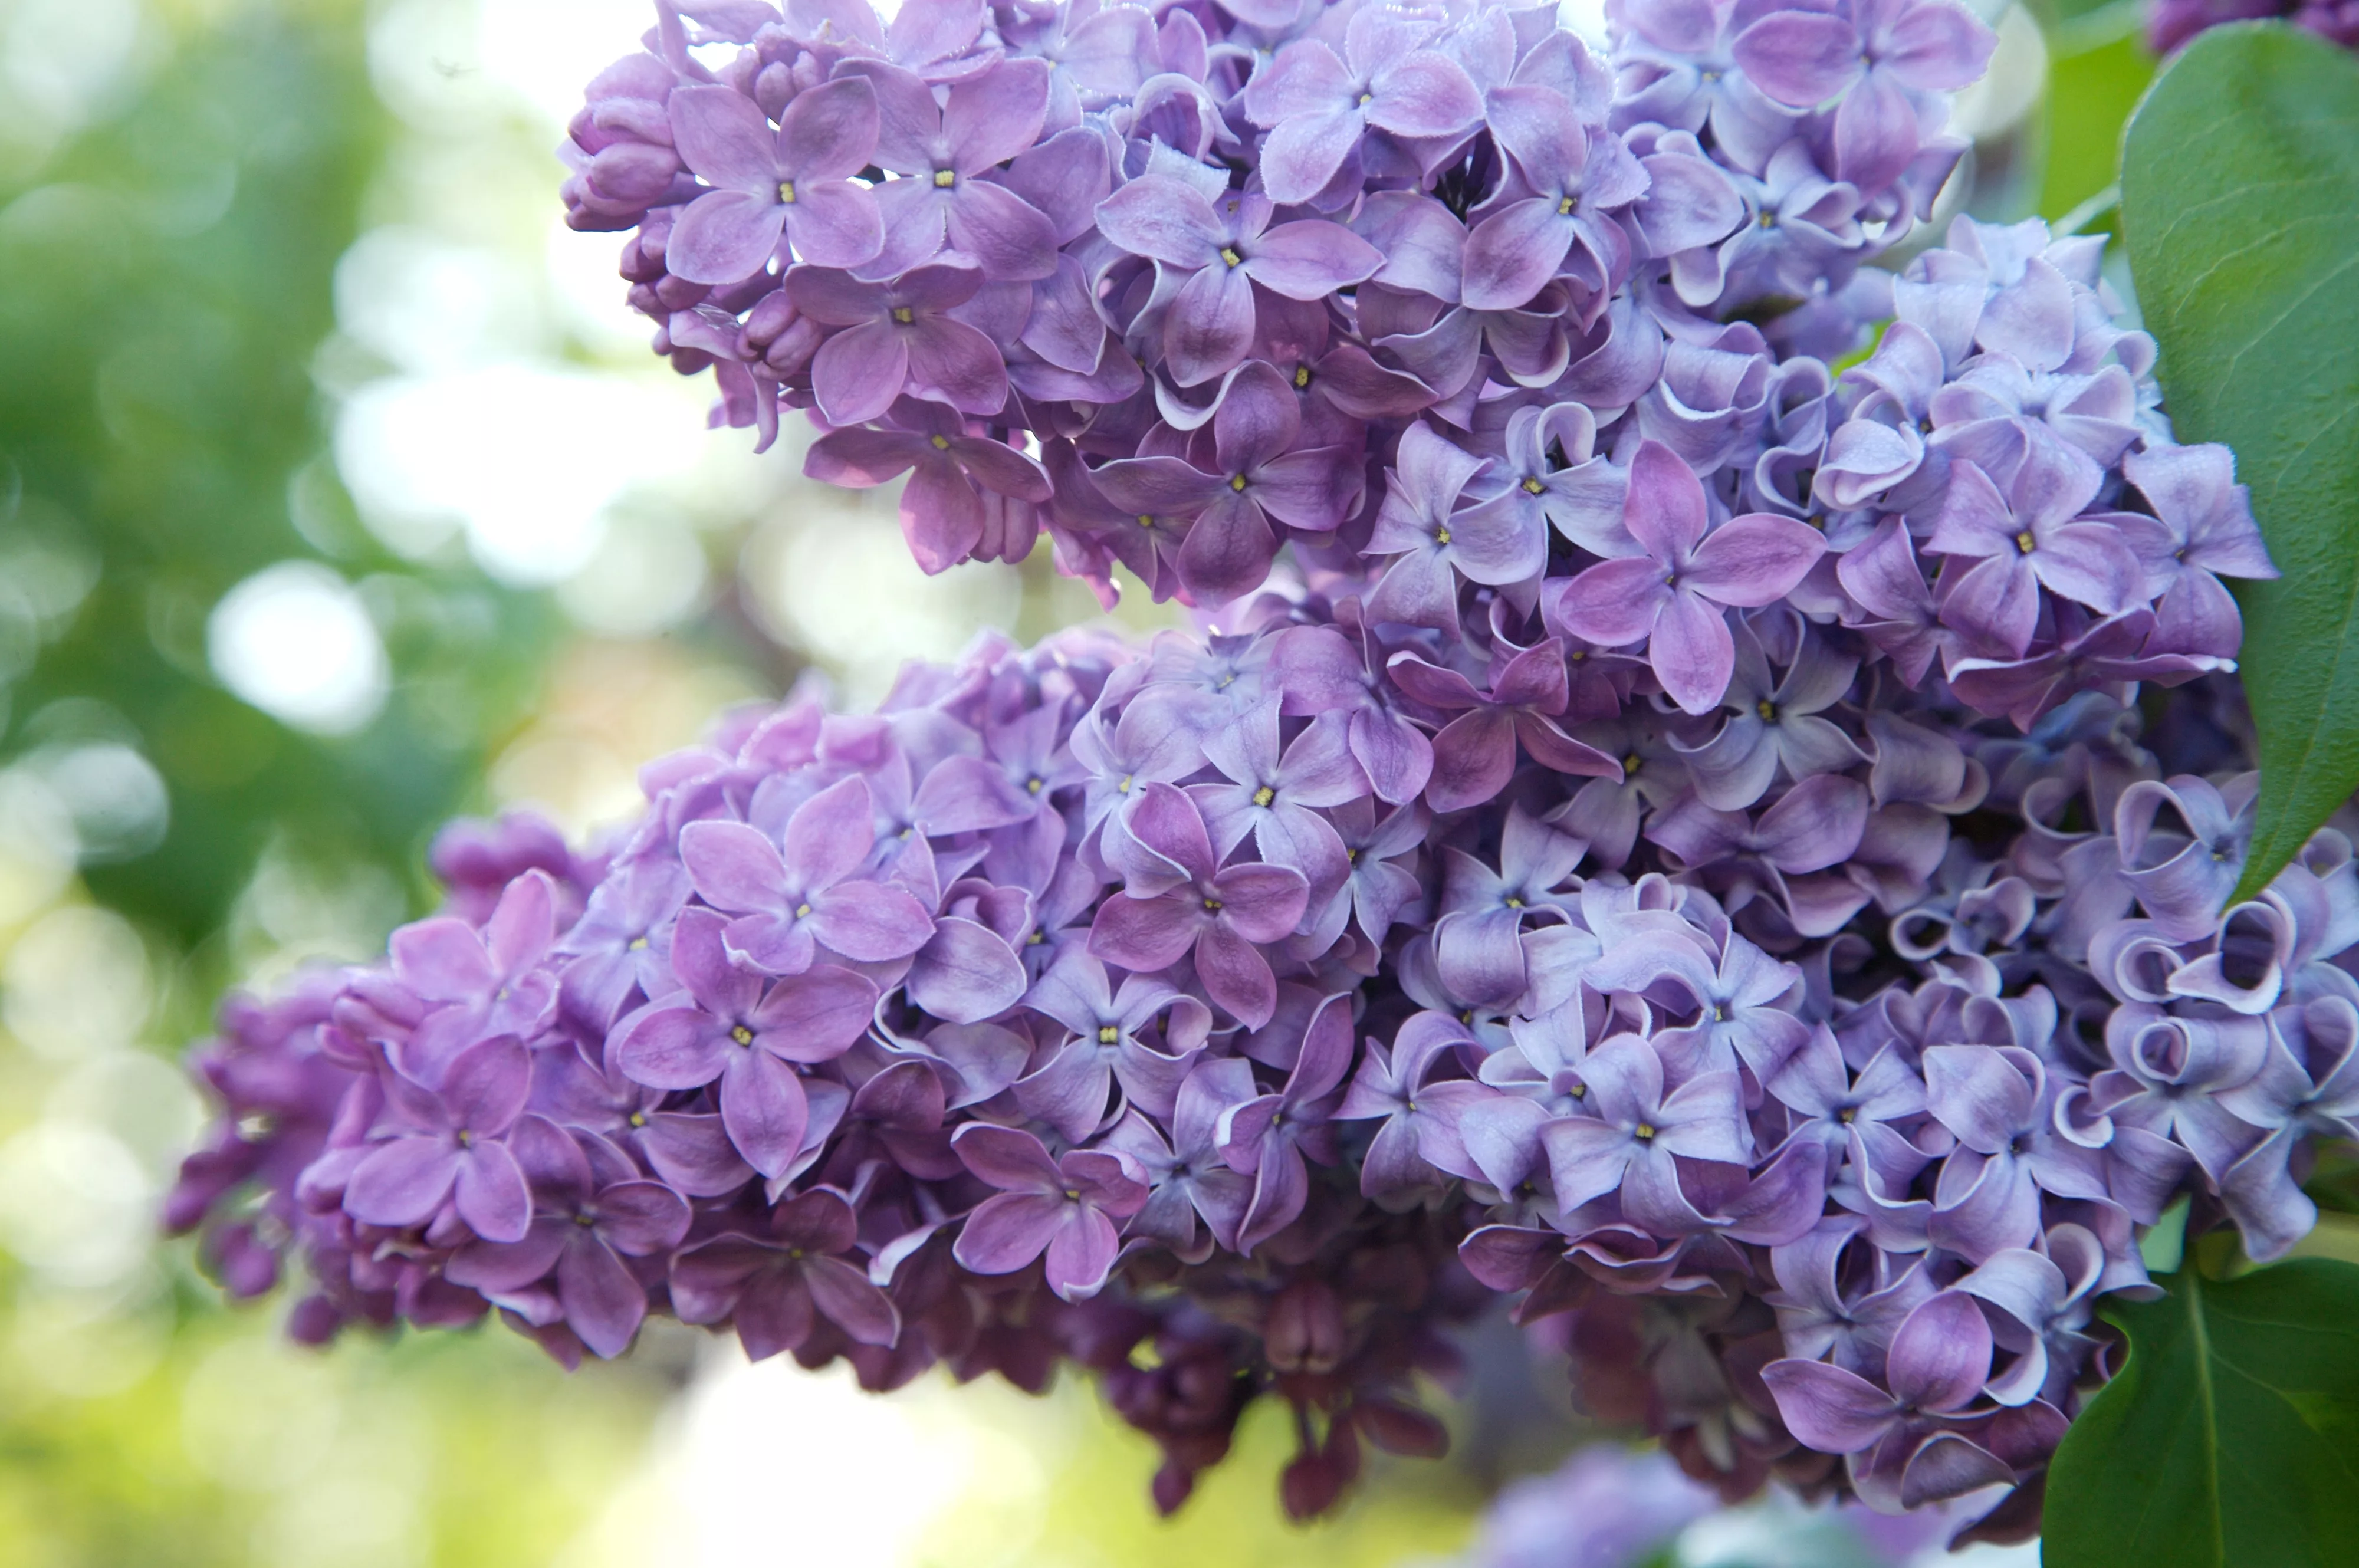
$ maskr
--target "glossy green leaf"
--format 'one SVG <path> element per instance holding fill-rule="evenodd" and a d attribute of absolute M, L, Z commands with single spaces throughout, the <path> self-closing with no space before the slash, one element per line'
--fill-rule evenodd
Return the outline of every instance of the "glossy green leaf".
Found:
<path fill-rule="evenodd" d="M 2229 443 L 2282 579 L 2239 586 L 2246 629 L 2242 664 L 2260 736 L 2261 784 L 2256 824 L 2239 898 L 2266 884 L 2359 782 L 2359 60 L 2298 29 L 2241 24 L 2203 34 L 2167 69 L 2132 122 L 2124 149 L 2123 217 L 2145 323 L 2158 340 L 2167 407 L 2181 441 Z"/>
<path fill-rule="evenodd" d="M 2046 1568 L 2342 1568 L 2359 1552 L 2359 1265 L 2310 1258 L 2275 1266 L 2223 1283 L 2189 1272 L 2162 1279 L 2169 1293 L 2157 1302 L 2116 1304 L 2109 1313 L 2130 1337 L 2128 1362 L 2074 1422 L 2049 1473 L 2042 1560 Z"/>

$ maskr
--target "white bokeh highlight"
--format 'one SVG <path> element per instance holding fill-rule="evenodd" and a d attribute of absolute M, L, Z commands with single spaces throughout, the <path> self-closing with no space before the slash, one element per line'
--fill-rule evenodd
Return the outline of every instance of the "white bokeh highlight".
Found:
<path fill-rule="evenodd" d="M 266 568 L 235 586 L 217 603 L 208 622 L 208 660 L 223 685 L 240 699 L 296 728 L 326 735 L 346 734 L 364 726 L 382 708 L 389 688 L 389 665 L 383 641 L 360 596 L 335 572 L 315 562 L 289 561 Z"/>

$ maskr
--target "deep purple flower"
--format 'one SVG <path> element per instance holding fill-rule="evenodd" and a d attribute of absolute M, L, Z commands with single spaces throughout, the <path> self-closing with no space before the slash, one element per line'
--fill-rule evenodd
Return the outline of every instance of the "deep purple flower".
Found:
<path fill-rule="evenodd" d="M 1037 503 L 1049 502 L 1054 493 L 1047 473 L 1035 459 L 999 441 L 973 433 L 970 423 L 941 404 L 902 397 L 890 412 L 899 430 L 844 429 L 832 431 L 813 443 L 806 457 L 805 473 L 810 477 L 853 489 L 881 485 L 907 471 L 912 474 L 902 493 L 899 513 L 904 537 L 921 569 L 936 574 L 975 554 L 987 525 L 985 494 Z"/>
<path fill-rule="evenodd" d="M 1462 673 L 1426 662 L 1407 651 L 1393 657 L 1386 668 L 1391 681 L 1416 702 L 1460 715 L 1442 726 L 1433 742 L 1433 771 L 1424 797 L 1436 811 L 1458 811 L 1487 801 L 1505 789 L 1515 769 L 1518 745 L 1536 761 L 1557 771 L 1586 777 L 1615 777 L 1618 763 L 1567 734 L 1556 720 L 1567 709 L 1569 688 L 1562 644 L 1551 637 L 1527 649 L 1499 642 L 1487 692 L 1477 689 Z"/>
<path fill-rule="evenodd" d="M 821 1190 L 800 1193 L 773 1209 L 762 1235 L 725 1234 L 677 1254 L 670 1269 L 670 1298 L 682 1323 L 704 1324 L 731 1323 L 749 1359 L 757 1360 L 802 1347 L 822 1317 L 859 1344 L 889 1347 L 901 1333 L 900 1316 L 892 1302 L 846 1255 L 853 1251 L 857 1236 L 854 1211 L 838 1193 Z"/>
<path fill-rule="evenodd" d="M 1224 604 L 1262 585 L 1279 544 L 1269 519 L 1317 533 L 1337 525 L 1351 495 L 1338 482 L 1343 452 L 1333 448 L 1297 448 L 1302 422 L 1297 400 L 1274 365 L 1256 360 L 1238 371 L 1212 420 L 1212 471 L 1178 457 L 1155 455 L 1118 460 L 1094 472 L 1094 482 L 1114 504 L 1143 516 L 1191 517 L 1176 564 L 1189 593 L 1206 604 Z"/>
<path fill-rule="evenodd" d="M 1149 1196 L 1142 1173 L 1126 1155 L 1103 1150 L 1073 1150 L 1053 1160 L 1037 1138 L 1017 1129 L 972 1123 L 952 1140 L 957 1156 L 976 1177 L 1000 1190 L 966 1217 L 954 1251 L 960 1264 L 982 1275 L 1012 1273 L 1046 1254 L 1046 1278 L 1050 1289 L 1064 1301 L 1084 1300 L 1101 1290 L 1120 1250 L 1117 1223 L 1139 1212 Z"/>
<path fill-rule="evenodd" d="M 627 1348 L 647 1312 L 646 1290 L 624 1258 L 664 1255 L 679 1243 L 690 1226 L 690 1207 L 678 1192 L 658 1182 L 643 1180 L 625 1157 L 592 1135 L 571 1136 L 543 1118 L 527 1116 L 517 1127 L 512 1146 L 532 1185 L 533 1216 L 529 1228 L 519 1239 L 480 1240 L 458 1250 L 446 1268 L 451 1279 L 498 1298 L 524 1290 L 554 1273 L 556 1300 L 567 1325 L 596 1355 L 611 1359 Z"/>
<path fill-rule="evenodd" d="M 811 321 L 845 329 L 830 335 L 810 364 L 812 385 L 820 411 L 832 426 L 855 425 L 883 416 L 904 394 L 978 416 L 996 413 L 1007 401 L 1007 376 L 1000 352 L 984 333 L 948 312 L 973 298 L 984 277 L 967 267 L 944 264 L 920 267 L 883 282 L 869 282 L 846 272 L 813 266 L 797 267 L 786 275 L 785 290 L 797 308 Z"/>

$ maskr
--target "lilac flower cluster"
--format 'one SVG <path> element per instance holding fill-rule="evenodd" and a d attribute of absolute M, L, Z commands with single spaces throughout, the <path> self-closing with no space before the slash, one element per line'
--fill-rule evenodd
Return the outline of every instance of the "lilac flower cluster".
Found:
<path fill-rule="evenodd" d="M 1610 60 L 1598 58 L 1544 5 L 1003 4 L 913 0 L 883 24 L 862 0 L 667 4 L 646 46 L 597 78 L 569 144 L 568 216 L 581 229 L 631 229 L 622 271 L 679 369 L 716 371 L 725 419 L 774 438 L 780 403 L 807 408 L 823 431 L 806 460 L 813 477 L 865 487 L 908 473 L 901 519 L 921 565 L 1025 557 L 1045 528 L 1062 566 L 1110 596 L 1117 560 L 1162 597 L 1223 604 L 1259 586 L 1282 545 L 1336 565 L 1425 550 L 1414 501 L 1385 476 L 1438 440 L 1479 461 L 1440 506 L 1475 513 L 1447 552 L 1404 578 L 1391 607 L 1435 618 L 1460 581 L 1530 598 L 1572 560 L 1634 552 L 1615 526 L 1619 490 L 1641 439 L 1667 441 L 1738 509 L 1808 517 L 1806 431 L 1833 411 L 1823 366 L 1781 365 L 1774 349 L 1844 353 L 1886 303 L 1858 266 L 1922 221 L 1965 146 L 1941 131 L 1948 93 L 1977 76 L 1994 44 L 1987 28 L 1948 0 L 1777 6 L 1632 0 Z M 1767 436 L 1782 458 L 1764 494 L 1738 493 Z"/>
<path fill-rule="evenodd" d="M 235 1293 L 265 1290 L 291 1254 L 313 1281 L 295 1328 L 505 1317 L 563 1359 L 620 1354 L 652 1311 L 894 1388 L 933 1364 L 1037 1387 L 1070 1360 L 1166 1454 L 1156 1497 L 1176 1508 L 1256 1396 L 1288 1400 L 1301 1433 L 1285 1504 L 1316 1514 L 1357 1474 L 1364 1446 L 1438 1452 L 1414 1380 L 1451 1371 L 1449 1328 L 1506 1297 L 1566 1353 L 1589 1409 L 1654 1431 L 1690 1472 L 1740 1496 L 1773 1476 L 1894 1511 L 2011 1486 L 1983 1531 L 2034 1529 L 2046 1460 L 2106 1363 L 2095 1298 L 2149 1288 L 2138 1239 L 2176 1202 L 2276 1257 L 2313 1221 L 2299 1186 L 2314 1142 L 2359 1135 L 2359 866 L 2330 828 L 2256 899 L 2234 905 L 2254 794 L 2230 670 L 2242 629 L 2222 579 L 2272 572 L 2225 450 L 2171 442 L 2144 336 L 2117 324 L 2093 241 L 1962 222 L 1896 275 L 1858 265 L 1923 216 L 1954 158 L 1939 93 L 1979 70 L 1988 37 L 1942 0 L 1790 9 L 1625 5 L 1610 68 L 1540 12 L 1302 6 L 997 8 L 914 0 L 884 27 L 855 0 L 777 14 L 755 2 L 664 9 L 649 49 L 607 72 L 576 131 L 575 221 L 638 227 L 626 261 L 671 350 L 766 428 L 781 397 L 819 411 L 813 472 L 865 484 L 913 468 L 903 509 L 921 561 L 1023 552 L 1044 527 L 1070 568 L 1127 560 L 1157 590 L 1232 605 L 1223 628 L 1135 650 L 1085 635 L 910 670 L 875 715 L 830 714 L 815 698 L 730 718 L 708 746 L 650 765 L 642 821 L 590 857 L 524 821 L 456 832 L 437 852 L 450 907 L 394 936 L 388 962 L 230 1012 L 201 1062 L 224 1112 L 172 1203 Z M 2180 684 L 2147 746 L 2137 691 Z M 1300 576 L 1256 596 L 1285 531 Z"/>
<path fill-rule="evenodd" d="M 2220 724 L 2180 722 L 2166 761 L 2140 746 L 2137 710 L 2089 689 L 2022 734 L 1882 680 L 1866 637 L 1772 606 L 1739 625 L 1740 661 L 1763 691 L 1811 692 L 1793 753 L 1776 702 L 1719 721 L 1641 701 L 1603 720 L 1568 714 L 1575 665 L 1561 644 L 1378 637 L 1354 600 L 1262 598 L 1234 635 L 1165 638 L 1142 656 L 1078 636 L 910 672 L 876 716 L 829 715 L 814 699 L 734 717 L 709 746 L 651 764 L 643 822 L 586 861 L 522 821 L 446 842 L 451 911 L 397 931 L 386 964 L 229 1012 L 201 1062 L 224 1114 L 172 1202 L 236 1294 L 261 1292 L 291 1251 L 313 1281 L 294 1326 L 315 1338 L 347 1322 L 455 1324 L 496 1310 L 563 1359 L 620 1354 L 649 1311 L 734 1329 L 750 1354 L 849 1359 L 872 1388 L 893 1388 L 935 1362 L 1038 1387 L 1061 1360 L 1096 1369 L 1118 1410 L 1166 1446 L 1158 1497 L 1174 1507 L 1257 1393 L 1290 1400 L 1304 1433 L 1286 1501 L 1316 1513 L 1357 1471 L 1362 1443 L 1432 1453 L 1440 1429 L 1411 1403 L 1413 1375 L 1449 1371 L 1447 1328 L 1504 1294 L 1557 1334 L 1593 1410 L 1648 1424 L 1691 1470 L 1741 1495 L 1774 1474 L 1894 1510 L 2036 1477 L 2104 1359 L 2090 1322 L 2097 1295 L 2147 1287 L 2136 1238 L 2181 1193 L 2239 1225 L 2255 1257 L 2281 1253 L 2315 1217 L 2299 1185 L 2311 1140 L 2359 1135 L 2359 866 L 2331 828 L 2256 900 L 2230 907 L 2254 794 Z M 1760 811 L 1708 803 L 1747 713 L 1782 769 L 1817 757 Z M 1620 757 L 1619 777 L 1564 772 L 1549 746 Z"/>
<path fill-rule="evenodd" d="M 2350 0 L 2153 0 L 2147 9 L 2147 44 L 2158 56 L 2171 53 L 2210 27 L 2238 21 L 2283 19 L 2347 49 L 2359 49 L 2359 4 Z"/>

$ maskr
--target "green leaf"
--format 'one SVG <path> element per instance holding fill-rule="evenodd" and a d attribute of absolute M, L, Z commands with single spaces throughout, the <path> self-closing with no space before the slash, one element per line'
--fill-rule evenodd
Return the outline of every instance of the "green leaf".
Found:
<path fill-rule="evenodd" d="M 2108 1313 L 2130 1337 L 2128 1362 L 2074 1421 L 2049 1472 L 2042 1563 L 2047 1568 L 2338 1568 L 2350 1563 L 2359 1537 L 2359 1265 L 2306 1258 L 2220 1282 L 2189 1272 L 2161 1279 L 2170 1293 L 2156 1302 L 2118 1302 Z"/>
<path fill-rule="evenodd" d="M 2131 123 L 2123 157 L 2123 219 L 2145 323 L 2158 340 L 2168 409 L 2182 441 L 2229 443 L 2282 579 L 2238 586 L 2246 627 L 2242 663 L 2259 735 L 2261 781 L 2255 832 L 2238 898 L 2266 885 L 2359 782 L 2359 60 L 2309 34 L 2278 26 L 2236 25 L 2204 33 L 2168 67 Z"/>

